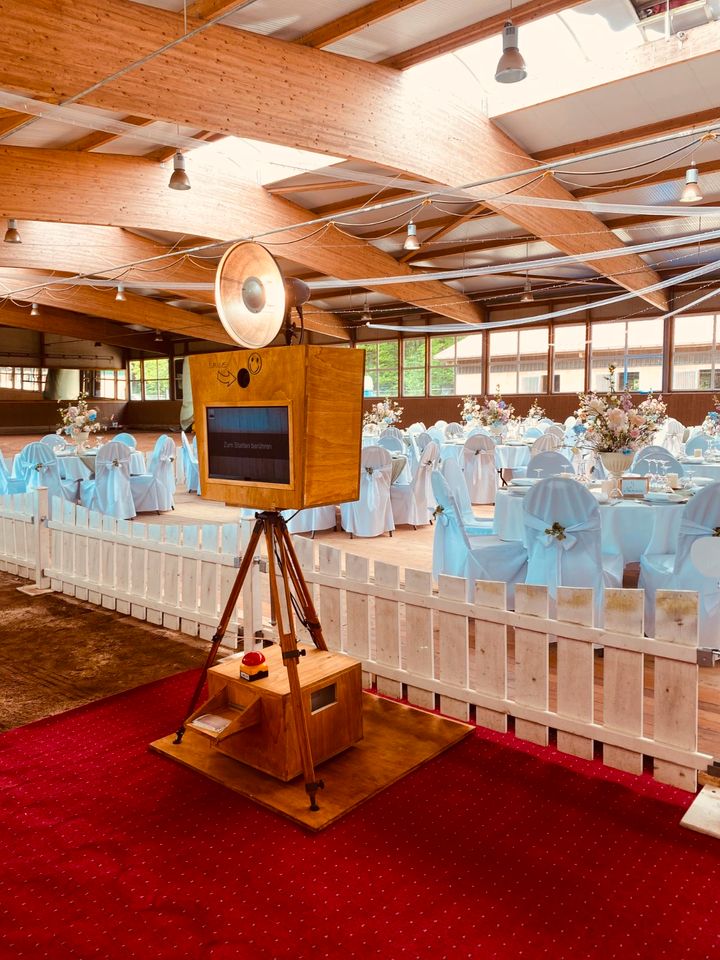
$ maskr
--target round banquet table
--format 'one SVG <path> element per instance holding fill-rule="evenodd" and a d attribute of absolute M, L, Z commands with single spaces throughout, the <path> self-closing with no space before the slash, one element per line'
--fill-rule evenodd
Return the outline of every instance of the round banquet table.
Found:
<path fill-rule="evenodd" d="M 495 462 L 497 470 L 508 469 L 515 469 L 524 467 L 529 463 L 530 457 L 530 448 L 528 444 L 524 443 L 518 443 L 516 444 L 497 444 L 495 450 Z"/>
<path fill-rule="evenodd" d="M 73 480 L 84 480 L 93 478 L 95 474 L 95 466 L 97 450 L 89 450 L 78 454 L 73 452 L 67 453 L 60 453 L 56 454 L 60 473 L 62 479 Z M 146 473 L 146 464 L 144 455 L 139 451 L 133 450 L 130 455 L 130 461 L 129 466 L 131 475 L 142 475 Z"/>
<path fill-rule="evenodd" d="M 638 562 L 642 554 L 652 542 L 651 553 L 675 553 L 683 511 L 685 504 L 626 499 L 599 504 L 601 521 L 602 549 L 604 553 L 622 555 L 624 564 Z M 524 493 L 512 489 L 498 491 L 495 504 L 494 531 L 501 541 L 524 541 L 523 505 Z M 516 488 L 520 491 L 527 488 Z"/>
<path fill-rule="evenodd" d="M 711 461 L 706 461 L 702 458 L 692 458 L 682 459 L 678 460 L 682 465 L 685 476 L 698 476 L 710 478 L 716 481 L 720 481 L 720 461 L 715 460 Z"/>
<path fill-rule="evenodd" d="M 465 441 L 463 438 L 458 440 L 449 440 L 442 443 L 440 447 L 440 457 L 441 463 L 450 459 L 455 459 L 462 465 L 462 460 Z"/>

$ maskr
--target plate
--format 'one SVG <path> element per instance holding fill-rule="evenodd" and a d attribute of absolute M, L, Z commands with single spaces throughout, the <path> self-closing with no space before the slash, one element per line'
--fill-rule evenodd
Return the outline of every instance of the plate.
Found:
<path fill-rule="evenodd" d="M 539 478 L 527 477 L 518 477 L 510 480 L 510 486 L 519 487 L 529 487 L 537 483 Z"/>
<path fill-rule="evenodd" d="M 666 503 L 685 503 L 688 499 L 687 495 L 682 495 L 674 493 L 669 493 L 657 491 L 650 491 L 645 495 L 644 500 L 649 502 Z"/>

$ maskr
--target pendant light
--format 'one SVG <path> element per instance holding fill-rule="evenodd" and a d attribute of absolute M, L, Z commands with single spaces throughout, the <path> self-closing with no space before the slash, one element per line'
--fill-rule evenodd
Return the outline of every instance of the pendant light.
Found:
<path fill-rule="evenodd" d="M 497 66 L 495 80 L 501 83 L 513 83 L 523 80 L 527 75 L 526 65 L 518 46 L 518 29 L 509 18 L 504 24 L 502 36 L 503 52 Z M 512 3 L 509 11 L 512 13 Z"/>
<path fill-rule="evenodd" d="M 38 317 L 40 314 L 39 305 L 35 302 L 31 303 L 30 317 Z"/>
<path fill-rule="evenodd" d="M 126 297 L 124 285 L 121 283 L 119 283 L 117 289 L 115 300 L 119 302 L 126 302 Z"/>
<path fill-rule="evenodd" d="M 9 243 L 15 243 L 17 244 L 22 242 L 19 232 L 17 228 L 16 220 L 12 218 L 7 220 L 7 228 L 4 237 L 4 242 Z"/>
<path fill-rule="evenodd" d="M 523 292 L 520 298 L 520 302 L 524 303 L 533 302 L 534 298 L 531 283 L 526 272 L 526 277 L 523 289 Z"/>
<path fill-rule="evenodd" d="M 685 177 L 685 185 L 678 202 L 687 203 L 693 203 L 703 200 L 703 195 L 699 187 L 699 170 L 694 164 L 687 169 Z"/>
<path fill-rule="evenodd" d="M 417 237 L 417 227 L 411 219 L 407 226 L 407 234 L 403 246 L 406 251 L 415 251 L 420 249 L 420 243 Z"/>
<path fill-rule="evenodd" d="M 369 310 L 367 298 L 366 296 L 364 310 L 361 316 L 361 322 L 367 324 L 372 322 L 372 316 Z"/>
<path fill-rule="evenodd" d="M 155 343 L 156 342 L 161 342 L 163 341 L 163 337 L 160 330 L 156 328 L 154 338 Z"/>
<path fill-rule="evenodd" d="M 185 169 L 185 157 L 178 151 L 175 155 L 173 161 L 173 171 L 169 183 L 169 188 L 176 190 L 186 190 L 191 189 L 191 184 Z"/>

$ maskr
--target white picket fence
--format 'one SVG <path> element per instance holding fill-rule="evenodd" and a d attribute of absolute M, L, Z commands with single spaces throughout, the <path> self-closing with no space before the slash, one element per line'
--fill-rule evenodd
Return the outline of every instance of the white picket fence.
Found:
<path fill-rule="evenodd" d="M 45 572 L 53 589 L 155 624 L 208 640 L 213 635 L 235 579 L 251 526 L 235 524 L 167 525 L 114 519 L 55 498 L 48 527 L 50 536 L 49 559 Z M 245 637 L 253 638 L 262 628 L 257 566 L 254 562 L 245 582 L 238 605 L 230 621 L 226 644 L 231 646 L 241 627 Z"/>
<path fill-rule="evenodd" d="M 362 660 L 367 681 L 375 683 L 379 692 L 502 732 L 513 717 L 516 736 L 546 746 L 553 730 L 560 751 L 592 760 L 599 744 L 606 765 L 636 774 L 643 773 L 645 758 L 651 758 L 657 780 L 692 791 L 697 789 L 697 771 L 706 768 L 713 758 L 698 751 L 697 596 L 691 592 L 658 592 L 655 639 L 643 637 L 643 591 L 619 589 L 605 591 L 604 629 L 593 628 L 593 590 L 561 587 L 554 618 L 549 616 L 546 587 L 517 585 L 514 610 L 507 609 L 505 583 L 473 583 L 441 575 L 436 593 L 430 572 L 406 569 L 401 583 L 399 567 L 376 561 L 372 579 L 368 560 L 302 537 L 295 537 L 296 550 L 312 590 L 328 646 Z"/>
<path fill-rule="evenodd" d="M 554 735 L 559 750 L 590 760 L 600 745 L 605 764 L 639 775 L 650 757 L 656 779 L 694 792 L 698 774 L 713 758 L 698 751 L 697 596 L 691 592 L 658 592 L 656 608 L 656 638 L 643 637 L 643 593 L 636 590 L 606 590 L 603 629 L 593 628 L 593 591 L 561 587 L 552 618 L 545 587 L 517 585 L 514 610 L 507 609 L 505 584 L 441 577 L 436 591 L 430 572 L 406 569 L 376 561 L 371 572 L 369 560 L 302 537 L 294 537 L 297 553 L 314 597 L 328 646 L 362 660 L 366 680 L 383 694 L 504 732 L 511 717 L 520 738 L 545 746 Z M 253 524 L 166 525 L 116 520 L 60 500 L 54 501 L 52 517 L 47 520 L 47 490 L 0 498 L 0 568 L 64 593 L 162 626 L 210 639 L 224 607 Z M 265 627 L 262 617 L 268 584 L 255 561 L 228 629 L 229 645 L 242 626 L 246 648 Z"/>

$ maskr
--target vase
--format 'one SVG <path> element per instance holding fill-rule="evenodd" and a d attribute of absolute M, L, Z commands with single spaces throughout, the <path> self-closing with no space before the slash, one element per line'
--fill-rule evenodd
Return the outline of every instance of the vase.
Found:
<path fill-rule="evenodd" d="M 620 479 L 623 473 L 629 469 L 634 457 L 634 453 L 630 452 L 614 451 L 599 452 L 600 459 L 603 465 L 613 483 L 609 496 L 615 498 L 622 496 Z"/>

